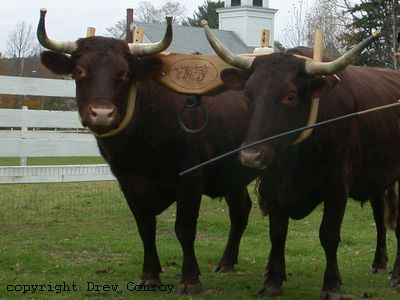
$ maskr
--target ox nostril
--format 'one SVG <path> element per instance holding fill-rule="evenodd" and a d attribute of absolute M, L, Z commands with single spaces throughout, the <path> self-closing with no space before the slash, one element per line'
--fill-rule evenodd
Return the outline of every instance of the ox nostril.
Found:
<path fill-rule="evenodd" d="M 93 118 L 98 119 L 96 118 L 105 119 L 113 119 L 116 113 L 115 108 L 101 108 L 91 107 L 90 110 L 90 116 Z"/>
<path fill-rule="evenodd" d="M 91 107 L 90 110 L 90 115 L 92 118 L 96 118 L 97 116 L 96 110 Z"/>
<path fill-rule="evenodd" d="M 258 150 L 250 150 L 246 149 L 239 152 L 239 158 L 242 164 L 251 167 L 260 169 L 264 169 L 266 166 L 263 160 L 263 155 L 262 151 Z"/>
<path fill-rule="evenodd" d="M 118 126 L 117 121 L 117 113 L 116 109 L 114 105 L 91 105 L 88 109 L 86 122 L 91 129 L 95 131 L 108 129 Z"/>
<path fill-rule="evenodd" d="M 242 161 L 246 161 L 247 162 L 251 161 L 255 162 L 259 160 L 260 160 L 261 156 L 261 152 L 260 151 L 242 150 L 240 153 L 240 157 Z"/>
<path fill-rule="evenodd" d="M 115 115 L 115 108 L 111 108 L 107 116 L 109 118 L 113 118 Z"/>

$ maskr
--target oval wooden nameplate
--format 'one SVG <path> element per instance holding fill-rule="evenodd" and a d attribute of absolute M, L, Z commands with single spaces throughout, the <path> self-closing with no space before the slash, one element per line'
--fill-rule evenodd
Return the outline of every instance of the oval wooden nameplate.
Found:
<path fill-rule="evenodd" d="M 154 79 L 161 84 L 174 91 L 180 93 L 188 94 L 211 95 L 221 92 L 227 89 L 227 88 L 221 80 L 220 77 L 220 72 L 226 68 L 232 68 L 232 66 L 226 63 L 216 55 L 200 55 L 163 52 L 158 55 L 163 60 L 163 66 L 161 72 Z"/>
<path fill-rule="evenodd" d="M 225 62 L 216 55 L 200 55 L 165 52 L 160 52 L 159 56 L 163 62 L 163 66 L 161 71 L 154 79 L 161 84 L 176 92 L 186 94 L 213 95 L 228 89 L 220 78 L 220 72 L 224 69 L 233 67 Z M 253 57 L 261 55 L 267 55 L 272 53 L 270 48 L 264 48 L 268 50 L 247 54 L 240 54 L 247 57 Z"/>

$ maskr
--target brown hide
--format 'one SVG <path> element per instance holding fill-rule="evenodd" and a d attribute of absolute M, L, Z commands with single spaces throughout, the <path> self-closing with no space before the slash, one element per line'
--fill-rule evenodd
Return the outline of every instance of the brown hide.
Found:
<path fill-rule="evenodd" d="M 245 138 L 244 144 L 306 125 L 312 94 L 324 89 L 321 96 L 317 122 L 378 106 L 393 103 L 400 99 L 400 72 L 390 70 L 366 68 L 350 66 L 337 74 L 341 81 L 333 87 L 326 88 L 329 82 L 322 87 L 320 81 L 329 79 L 310 78 L 302 73 L 303 60 L 288 54 L 256 58 L 253 66 L 254 70 L 246 83 L 246 92 L 253 101 L 255 111 Z M 373 192 L 380 191 L 392 183 L 400 171 L 400 131 L 398 127 L 399 114 L 397 109 L 391 109 L 316 129 L 311 138 L 298 148 L 302 149 L 311 148 L 316 156 L 312 159 L 316 161 L 329 157 L 333 160 L 340 160 L 349 165 L 349 182 L 353 183 L 348 186 L 351 196 L 364 200 Z M 298 136 L 294 135 L 260 146 L 259 167 L 265 167 L 265 163 L 273 163 L 276 159 L 276 153 L 283 153 Z M 311 50 L 299 49 L 291 51 L 298 54 L 311 56 Z M 251 150 L 251 152 L 258 152 L 257 146 Z M 383 171 L 377 172 L 377 165 Z M 291 95 L 294 99 L 288 100 Z M 324 169 L 320 169 L 321 175 Z"/>
<path fill-rule="evenodd" d="M 179 177 L 179 172 L 198 163 L 239 146 L 243 139 L 249 118 L 248 100 L 242 92 L 228 91 L 214 97 L 203 97 L 203 103 L 209 111 L 209 123 L 205 130 L 195 135 L 189 135 L 181 130 L 177 122 L 177 115 L 189 95 L 179 95 L 154 82 L 151 78 L 161 67 L 161 61 L 156 57 L 135 57 L 131 55 L 125 42 L 109 38 L 92 37 L 78 40 L 78 48 L 69 58 L 63 54 L 51 52 L 42 52 L 42 62 L 51 70 L 58 73 L 71 74 L 76 82 L 76 95 L 78 107 L 83 123 L 93 131 L 99 133 L 105 133 L 118 126 L 125 115 L 128 90 L 132 81 L 137 81 L 136 105 L 133 120 L 121 133 L 111 137 L 97 139 L 100 151 L 109 164 L 118 181 L 137 222 L 138 229 L 144 244 L 144 260 L 143 271 L 139 284 L 158 284 L 161 267 L 155 244 L 156 221 L 155 217 L 176 201 L 177 207 L 175 231 L 183 249 L 182 277 L 179 292 L 191 294 L 200 291 L 199 276 L 200 272 L 194 253 L 194 240 L 196 233 L 196 226 L 201 196 L 204 194 L 214 198 L 225 196 L 229 206 L 231 221 L 231 231 L 225 252 L 218 264 L 218 270 L 230 270 L 237 261 L 238 249 L 241 236 L 246 225 L 251 203 L 246 187 L 258 172 L 241 165 L 235 156 L 187 176 Z M 187 109 L 183 115 L 184 124 L 190 128 L 198 128 L 203 124 L 203 116 L 201 109 Z"/>
<path fill-rule="evenodd" d="M 363 201 L 371 199 L 378 232 L 378 246 L 373 266 L 375 270 L 386 265 L 387 260 L 382 217 L 383 213 L 384 190 L 396 180 L 400 174 L 400 144 L 399 113 L 398 109 L 390 109 L 317 128 L 308 139 L 297 145 L 291 145 L 298 135 L 291 135 L 240 152 L 240 160 L 249 167 L 266 168 L 260 188 L 266 196 L 266 201 L 269 209 L 271 250 L 267 267 L 268 272 L 263 287 L 259 290 L 259 294 L 268 296 L 281 293 L 283 281 L 286 277 L 285 271 L 284 248 L 288 227 L 288 217 L 299 219 L 305 217 L 320 203 L 324 202 L 324 212 L 319 234 L 321 243 L 326 253 L 326 268 L 321 295 L 323 299 L 336 299 L 340 293 L 341 278 L 336 254 L 340 239 L 340 229 L 348 196 Z M 282 54 L 273 54 L 255 58 L 250 70 L 240 71 L 236 69 L 226 70 L 222 73 L 222 79 L 233 88 L 243 86 L 247 95 L 254 105 L 254 113 L 250 122 L 243 145 L 306 125 L 312 96 L 320 95 L 320 103 L 317 122 L 386 104 L 397 102 L 400 98 L 400 72 L 396 71 L 349 66 L 337 74 L 341 81 L 336 84 L 328 77 L 312 76 L 306 75 L 304 70 L 305 60 L 292 55 L 293 53 L 311 57 L 312 49 L 296 48 Z M 398 252 L 391 281 L 396 285 L 399 281 L 400 273 L 400 257 Z M 400 237 L 400 229 L 396 230 L 397 237 Z"/>

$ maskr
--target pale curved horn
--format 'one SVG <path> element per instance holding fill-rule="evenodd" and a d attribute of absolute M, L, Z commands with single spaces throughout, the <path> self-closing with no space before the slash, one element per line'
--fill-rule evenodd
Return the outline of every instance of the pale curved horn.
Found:
<path fill-rule="evenodd" d="M 326 62 L 306 61 L 305 66 L 305 73 L 311 76 L 318 75 L 329 75 L 334 74 L 340 71 L 349 65 L 353 60 L 355 58 L 376 38 L 380 36 L 381 32 L 377 31 L 370 36 L 362 41 L 344 54 L 335 60 L 330 62 Z"/>
<path fill-rule="evenodd" d="M 40 18 L 37 29 L 37 37 L 39 41 L 40 44 L 44 47 L 50 50 L 71 54 L 72 53 L 77 49 L 77 45 L 76 42 L 72 41 L 59 41 L 53 40 L 48 38 L 45 27 L 45 16 L 47 12 L 46 8 L 42 8 L 41 10 L 40 8 Z"/>
<path fill-rule="evenodd" d="M 207 24 L 207 21 L 204 20 L 200 22 L 204 27 L 205 33 L 208 40 L 211 46 L 220 58 L 230 65 L 237 67 L 241 69 L 249 69 L 251 66 L 254 58 L 244 57 L 235 54 L 228 49 L 220 42 L 212 31 Z"/>
<path fill-rule="evenodd" d="M 163 51 L 168 48 L 172 41 L 172 35 L 173 37 L 172 28 L 172 16 L 166 16 L 167 26 L 167 28 L 164 36 L 163 39 L 158 42 L 154 43 L 129 43 L 130 53 L 135 56 L 140 56 L 151 55 L 159 53 Z"/>

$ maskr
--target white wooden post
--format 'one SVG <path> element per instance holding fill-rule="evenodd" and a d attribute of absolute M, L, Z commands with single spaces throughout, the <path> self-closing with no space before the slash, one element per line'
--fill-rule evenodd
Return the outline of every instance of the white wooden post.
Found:
<path fill-rule="evenodd" d="M 25 156 L 21 156 L 20 159 L 20 166 L 27 166 L 27 157 Z M 24 124 L 21 128 L 22 133 L 23 132 L 27 132 L 28 130 L 27 126 L 25 125 Z M 22 110 L 27 111 L 28 109 L 28 107 L 26 106 L 22 106 Z"/>

